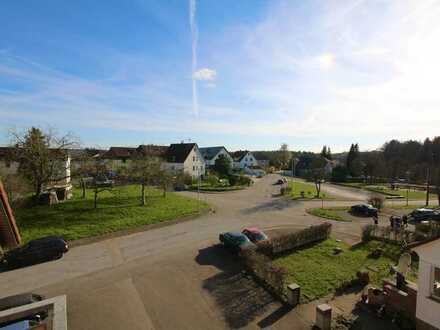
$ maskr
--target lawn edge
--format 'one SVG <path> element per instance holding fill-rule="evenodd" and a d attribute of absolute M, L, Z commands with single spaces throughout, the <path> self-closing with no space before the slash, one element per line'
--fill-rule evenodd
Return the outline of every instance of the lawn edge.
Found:
<path fill-rule="evenodd" d="M 211 205 L 203 210 L 181 217 L 175 219 L 152 224 L 143 225 L 138 227 L 124 229 L 100 235 L 77 239 L 68 241 L 70 247 L 76 247 L 86 245 L 103 241 L 110 239 L 126 236 L 137 233 L 174 225 L 180 223 L 182 223 L 194 220 L 213 211 L 214 209 Z"/>

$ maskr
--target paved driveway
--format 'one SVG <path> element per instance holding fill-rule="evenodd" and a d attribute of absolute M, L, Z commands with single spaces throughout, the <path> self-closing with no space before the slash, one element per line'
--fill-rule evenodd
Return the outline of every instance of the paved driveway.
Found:
<path fill-rule="evenodd" d="M 255 185 L 247 190 L 220 194 L 204 194 L 200 197 L 215 206 L 215 212 L 201 217 L 195 220 L 74 248 L 60 260 L 0 274 L 0 297 L 31 290 L 49 296 L 67 294 L 69 329 L 193 329 L 258 328 L 269 327 L 283 329 L 309 327 L 308 321 L 295 312 L 287 312 L 269 295 L 241 272 L 237 262 L 220 248 L 215 246 L 219 232 L 230 230 L 239 230 L 245 226 L 255 225 L 267 230 L 296 229 L 323 221 L 305 213 L 306 208 L 322 204 L 318 202 L 290 201 L 274 197 L 280 188 L 272 185 L 277 176 L 271 175 L 257 181 Z M 351 223 L 334 222 L 334 235 L 347 241 L 355 241 L 359 238 L 361 225 L 372 220 L 362 220 Z M 326 202 L 327 205 L 348 205 L 350 202 Z M 196 193 L 184 193 L 196 197 Z"/>

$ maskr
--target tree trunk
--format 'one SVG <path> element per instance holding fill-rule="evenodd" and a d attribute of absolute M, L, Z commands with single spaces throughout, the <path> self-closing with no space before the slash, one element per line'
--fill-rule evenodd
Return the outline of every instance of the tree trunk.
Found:
<path fill-rule="evenodd" d="M 80 179 L 80 183 L 82 190 L 82 199 L 85 199 L 86 197 L 86 186 L 85 182 L 83 178 Z"/>
<path fill-rule="evenodd" d="M 141 193 L 141 202 L 142 206 L 145 206 L 146 205 L 145 190 L 145 184 L 142 184 Z"/>
<path fill-rule="evenodd" d="M 163 197 L 166 197 L 166 193 L 167 187 L 165 184 L 163 187 Z"/>
<path fill-rule="evenodd" d="M 321 182 L 319 181 L 315 181 L 316 190 L 317 194 L 317 198 L 321 197 L 320 196 Z"/>
<path fill-rule="evenodd" d="M 94 209 L 98 208 L 97 207 L 98 190 L 97 188 L 96 188 L 95 187 L 94 194 Z"/>

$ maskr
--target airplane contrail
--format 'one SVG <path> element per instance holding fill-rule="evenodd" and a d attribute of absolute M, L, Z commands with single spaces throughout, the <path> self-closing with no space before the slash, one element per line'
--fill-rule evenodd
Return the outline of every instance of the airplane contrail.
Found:
<path fill-rule="evenodd" d="M 196 0 L 189 0 L 189 8 L 190 24 L 192 43 L 192 92 L 193 114 L 197 117 L 199 112 L 198 105 L 197 82 L 194 76 L 194 74 L 197 69 L 197 53 L 198 35 L 198 31 L 196 21 Z"/>

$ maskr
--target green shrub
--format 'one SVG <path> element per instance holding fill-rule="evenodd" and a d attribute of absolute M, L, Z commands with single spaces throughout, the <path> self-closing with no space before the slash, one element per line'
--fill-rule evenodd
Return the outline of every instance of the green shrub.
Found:
<path fill-rule="evenodd" d="M 283 195 L 290 195 L 292 192 L 292 187 L 281 187 L 280 190 L 280 194 Z"/>
<path fill-rule="evenodd" d="M 375 196 L 371 196 L 368 201 L 370 204 L 379 210 L 382 209 L 385 201 L 384 197 L 377 195 L 373 195 Z"/>
<path fill-rule="evenodd" d="M 365 225 L 362 229 L 362 240 L 363 242 L 367 242 L 371 240 L 372 238 L 372 234 L 375 228 L 375 226 L 371 224 L 367 224 L 369 225 Z"/>
<path fill-rule="evenodd" d="M 208 175 L 210 176 L 207 176 L 205 180 L 209 185 L 213 187 L 218 185 L 219 181 L 219 178 L 217 176 L 213 175 Z"/>

